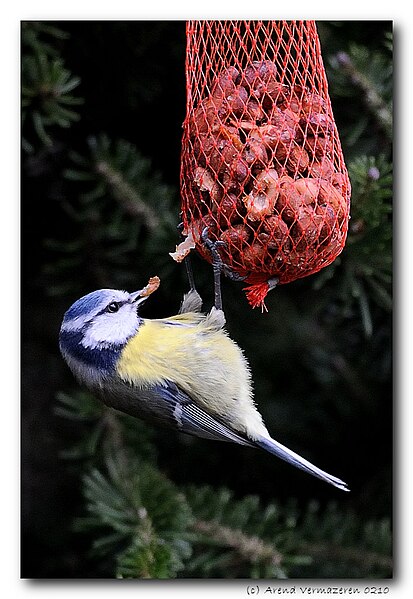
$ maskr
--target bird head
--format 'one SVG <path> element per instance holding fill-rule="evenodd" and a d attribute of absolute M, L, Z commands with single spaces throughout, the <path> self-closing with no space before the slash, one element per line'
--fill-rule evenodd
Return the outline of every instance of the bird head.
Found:
<path fill-rule="evenodd" d="M 76 301 L 65 313 L 61 327 L 59 339 L 60 351 L 76 377 L 89 386 L 101 385 L 106 378 L 112 374 L 121 351 L 129 339 L 135 335 L 142 321 L 138 313 L 138 308 L 148 296 L 142 296 L 143 290 L 132 293 L 120 290 L 102 289 L 88 294 Z"/>

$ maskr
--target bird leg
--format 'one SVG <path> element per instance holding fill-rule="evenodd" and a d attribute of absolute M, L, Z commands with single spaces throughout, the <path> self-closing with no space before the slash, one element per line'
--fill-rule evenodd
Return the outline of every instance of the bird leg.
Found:
<path fill-rule="evenodd" d="M 179 314 L 191 312 L 201 312 L 202 308 L 202 300 L 196 288 L 194 276 L 191 261 L 190 255 L 188 253 L 183 260 L 185 264 L 189 286 L 189 291 L 185 294 L 180 307 Z M 182 222 L 178 224 L 178 228 L 182 235 L 183 224 Z"/>
<path fill-rule="evenodd" d="M 215 308 L 222 310 L 221 281 L 221 275 L 222 271 L 231 281 L 244 281 L 247 276 L 242 276 L 233 270 L 223 262 L 218 250 L 219 247 L 226 246 L 226 242 L 219 240 L 213 242 L 208 235 L 208 227 L 205 227 L 202 232 L 201 237 L 204 244 L 211 254 L 214 277 L 214 286 Z"/>
<path fill-rule="evenodd" d="M 201 237 L 204 244 L 210 253 L 212 258 L 212 262 L 214 279 L 214 304 L 216 309 L 222 311 L 221 277 L 221 273 L 224 267 L 223 262 L 218 250 L 219 246 L 225 245 L 225 242 L 219 241 L 212 242 L 208 235 L 208 227 L 205 227 L 202 232 Z"/>
<path fill-rule="evenodd" d="M 191 260 L 189 255 L 187 255 L 184 259 L 187 275 L 190 291 L 196 291 L 196 289 Z"/>
<path fill-rule="evenodd" d="M 225 241 L 218 240 L 214 242 L 209 238 L 208 233 L 208 227 L 205 227 L 202 232 L 201 238 L 207 248 L 210 252 L 212 257 L 213 262 L 212 263 L 214 268 L 219 269 L 220 274 L 222 272 L 228 278 L 233 281 L 239 282 L 245 280 L 248 276 L 243 276 L 238 273 L 225 264 L 222 259 L 218 251 L 218 248 L 228 245 Z"/>
<path fill-rule="evenodd" d="M 188 253 L 183 260 L 185 264 L 190 290 L 190 292 L 196 292 L 195 280 L 194 278 L 192 266 L 190 257 L 189 253 Z M 181 221 L 177 226 L 177 228 L 180 233 L 182 237 L 184 237 L 183 233 L 184 223 Z"/>
<path fill-rule="evenodd" d="M 186 267 L 190 290 L 185 294 L 180 307 L 179 314 L 187 313 L 192 312 L 201 312 L 202 308 L 202 300 L 199 294 L 196 289 L 190 260 L 188 255 L 184 259 Z"/>

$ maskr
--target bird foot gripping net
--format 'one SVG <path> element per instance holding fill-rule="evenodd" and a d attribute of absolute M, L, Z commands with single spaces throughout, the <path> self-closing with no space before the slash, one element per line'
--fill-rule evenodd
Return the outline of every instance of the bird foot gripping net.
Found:
<path fill-rule="evenodd" d="M 224 242 L 217 247 L 227 272 L 232 272 L 247 283 L 247 298 L 252 306 L 263 306 L 266 292 L 277 283 L 283 284 L 314 273 L 331 263 L 343 249 L 347 233 L 350 203 L 350 184 L 331 107 L 316 27 L 313 21 L 280 22 L 242 21 L 189 21 L 187 25 L 187 52 L 186 61 L 187 107 L 182 143 L 181 168 L 181 190 L 184 233 L 187 237 L 179 258 L 194 246 L 207 261 L 212 260 L 201 233 L 207 228 L 209 240 Z"/>

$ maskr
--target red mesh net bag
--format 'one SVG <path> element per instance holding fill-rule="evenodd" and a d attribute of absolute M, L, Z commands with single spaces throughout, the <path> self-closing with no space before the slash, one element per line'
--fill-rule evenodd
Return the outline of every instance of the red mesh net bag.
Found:
<path fill-rule="evenodd" d="M 201 236 L 206 226 L 210 241 L 223 241 L 217 246 L 227 273 L 232 272 L 247 283 L 247 298 L 252 306 L 263 306 L 266 293 L 276 283 L 283 284 L 314 273 L 331 263 L 343 249 L 347 233 L 350 203 L 350 184 L 332 111 L 316 26 L 313 21 L 189 21 L 187 25 L 187 56 L 186 60 L 187 108 L 183 134 L 181 162 L 181 190 L 184 233 L 206 260 L 211 261 L 211 254 Z"/>

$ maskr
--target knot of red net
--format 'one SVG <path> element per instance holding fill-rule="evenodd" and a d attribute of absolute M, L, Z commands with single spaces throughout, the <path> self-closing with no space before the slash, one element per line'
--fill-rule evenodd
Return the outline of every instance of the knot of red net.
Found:
<path fill-rule="evenodd" d="M 247 298 L 252 306 L 263 306 L 266 294 L 276 279 L 280 285 L 314 273 L 332 262 L 343 249 L 347 233 L 350 202 L 350 184 L 331 107 L 316 28 L 313 22 L 276 22 L 199 21 L 187 23 L 187 113 L 184 125 L 181 168 L 183 228 L 204 257 L 210 261 L 210 254 L 202 242 L 201 233 L 208 226 L 208 238 L 225 242 L 219 249 L 223 264 L 247 282 Z"/>

